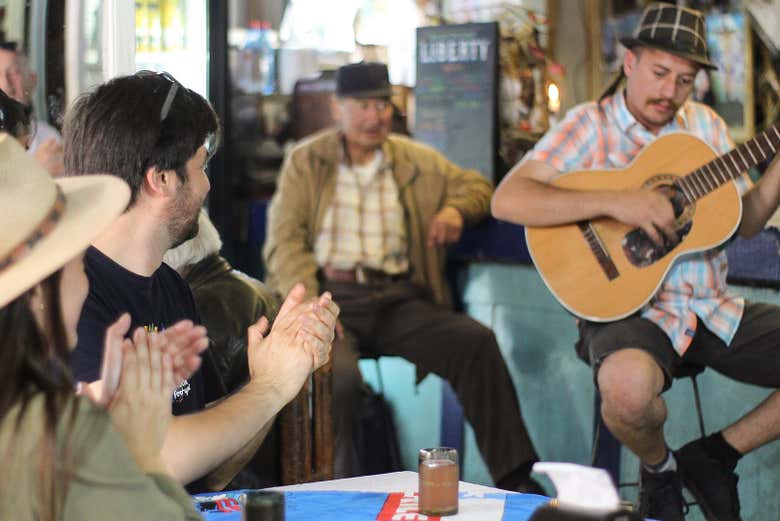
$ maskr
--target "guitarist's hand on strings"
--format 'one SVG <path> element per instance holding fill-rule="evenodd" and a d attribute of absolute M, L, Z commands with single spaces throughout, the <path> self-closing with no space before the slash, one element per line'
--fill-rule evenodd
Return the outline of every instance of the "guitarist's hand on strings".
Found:
<path fill-rule="evenodd" d="M 664 235 L 671 241 L 677 241 L 677 235 L 675 227 L 675 216 L 673 207 L 669 197 L 659 190 L 637 190 L 616 193 L 608 215 L 619 221 L 641 228 L 655 244 L 662 246 L 664 242 Z"/>

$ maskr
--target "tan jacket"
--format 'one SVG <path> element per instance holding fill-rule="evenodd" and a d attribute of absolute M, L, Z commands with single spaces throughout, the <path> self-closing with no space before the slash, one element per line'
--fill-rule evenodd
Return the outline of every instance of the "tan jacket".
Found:
<path fill-rule="evenodd" d="M 268 232 L 263 252 L 268 274 L 267 284 L 284 296 L 298 281 L 305 284 L 308 297 L 318 293 L 317 264 L 314 255 L 314 243 L 321 229 L 325 213 L 332 202 L 339 164 L 343 156 L 341 132 L 335 130 L 326 130 L 315 135 L 295 147 L 288 155 L 282 168 L 276 192 L 271 202 L 268 214 Z M 462 169 L 431 148 L 402 136 L 391 134 L 381 147 L 393 171 L 405 216 L 412 280 L 428 291 L 433 302 L 449 306 L 452 300 L 443 273 L 446 251 L 444 247 L 427 248 L 428 228 L 435 214 L 447 205 L 460 211 L 466 225 L 473 224 L 485 216 L 489 210 L 492 185 L 476 171 Z"/>

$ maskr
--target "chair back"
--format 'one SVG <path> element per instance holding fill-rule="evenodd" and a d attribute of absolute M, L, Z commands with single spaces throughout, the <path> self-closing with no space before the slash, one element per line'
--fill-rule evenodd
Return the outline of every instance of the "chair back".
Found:
<path fill-rule="evenodd" d="M 333 383 L 332 360 L 315 372 L 296 397 L 281 410 L 279 417 L 281 437 L 281 476 L 283 485 L 294 484 L 332 479 L 334 474 L 334 434 L 332 410 L 333 404 Z"/>

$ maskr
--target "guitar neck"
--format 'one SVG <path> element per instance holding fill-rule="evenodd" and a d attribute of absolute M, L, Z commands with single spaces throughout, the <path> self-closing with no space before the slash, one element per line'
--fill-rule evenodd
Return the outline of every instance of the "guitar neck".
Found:
<path fill-rule="evenodd" d="M 780 121 L 754 138 L 737 147 L 733 150 L 700 167 L 676 181 L 674 185 L 686 198 L 691 203 L 737 177 L 750 168 L 770 157 L 774 156 L 780 149 Z"/>

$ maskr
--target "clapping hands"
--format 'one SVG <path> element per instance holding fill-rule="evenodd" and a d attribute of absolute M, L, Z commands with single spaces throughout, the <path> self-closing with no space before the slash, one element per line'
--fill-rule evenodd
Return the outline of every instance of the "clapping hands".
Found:
<path fill-rule="evenodd" d="M 160 333 L 148 333 L 142 328 L 137 328 L 131 339 L 125 338 L 130 326 L 130 316 L 125 314 L 107 329 L 101 380 L 88 384 L 80 384 L 78 393 L 89 397 L 95 404 L 108 409 L 115 427 L 121 435 L 139 467 L 146 472 L 167 472 L 160 454 L 171 416 L 171 396 L 176 384 L 182 380 L 190 377 L 200 366 L 200 354 L 208 345 L 205 328 L 195 325 L 190 321 L 182 321 Z"/>
<path fill-rule="evenodd" d="M 290 291 L 279 312 L 272 328 L 268 332 L 268 321 L 264 317 L 248 329 L 248 349 L 250 381 L 268 385 L 286 401 L 292 400 L 310 374 L 328 361 L 332 344 L 335 337 L 335 330 L 339 309 L 328 292 L 318 297 L 305 300 L 305 287 L 299 283 Z"/>
<path fill-rule="evenodd" d="M 81 382 L 78 386 L 78 392 L 89 397 L 93 402 L 104 407 L 109 405 L 119 386 L 122 369 L 124 350 L 133 346 L 135 341 L 125 338 L 131 323 L 129 314 L 125 313 L 107 329 L 104 345 L 103 363 L 100 380 L 87 384 Z M 178 383 L 190 377 L 201 365 L 200 353 L 209 345 L 205 327 L 194 325 L 192 321 L 184 320 L 177 323 L 160 333 L 154 333 L 159 337 L 158 342 L 161 350 L 170 357 L 171 361 L 174 381 Z"/>

